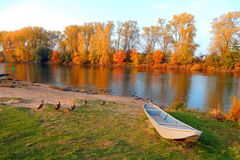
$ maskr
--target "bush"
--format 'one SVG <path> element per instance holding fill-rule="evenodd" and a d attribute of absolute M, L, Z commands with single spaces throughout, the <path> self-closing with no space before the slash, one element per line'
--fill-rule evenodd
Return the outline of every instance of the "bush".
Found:
<path fill-rule="evenodd" d="M 202 69 L 201 65 L 199 64 L 194 64 L 191 68 L 191 70 L 196 71 L 201 71 Z"/>
<path fill-rule="evenodd" d="M 53 50 L 55 51 L 52 51 L 51 56 L 51 63 L 54 64 L 59 64 L 60 62 L 60 52 L 57 51 L 57 50 Z"/>
<path fill-rule="evenodd" d="M 209 110 L 209 113 L 211 117 L 221 121 L 223 121 L 225 118 L 223 114 L 223 111 L 221 107 L 219 106 L 218 106 L 214 108 Z"/>
<path fill-rule="evenodd" d="M 238 63 L 236 63 L 234 67 L 236 71 L 237 70 L 240 71 L 240 62 Z"/>
<path fill-rule="evenodd" d="M 240 99 L 238 99 L 235 95 L 233 98 L 231 107 L 229 112 L 226 116 L 228 120 L 237 121 L 235 122 L 240 122 Z"/>
<path fill-rule="evenodd" d="M 172 104 L 171 104 L 168 109 L 169 110 L 175 110 L 173 111 L 178 110 L 186 110 L 187 109 L 187 105 L 186 107 L 185 103 L 180 102 L 176 102 Z"/>
<path fill-rule="evenodd" d="M 206 70 L 209 71 L 216 71 L 217 68 L 213 66 L 207 66 Z"/>

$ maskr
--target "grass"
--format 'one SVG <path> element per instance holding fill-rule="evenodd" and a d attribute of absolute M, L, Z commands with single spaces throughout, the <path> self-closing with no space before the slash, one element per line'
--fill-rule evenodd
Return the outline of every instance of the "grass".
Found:
<path fill-rule="evenodd" d="M 229 121 L 219 122 L 202 113 L 183 111 L 170 112 L 177 118 L 203 131 L 204 131 L 199 141 L 195 143 L 191 143 L 177 142 L 161 138 L 156 131 L 152 128 L 142 110 L 134 107 L 108 102 L 104 105 L 101 105 L 101 101 L 88 101 L 88 105 L 84 106 L 83 101 L 77 100 L 78 108 L 71 113 L 64 113 L 62 109 L 56 112 L 53 105 L 47 104 L 43 110 L 37 111 L 21 107 L 0 106 L 0 159 L 148 159 L 152 160 L 157 159 L 240 159 L 240 127 L 238 123 L 234 123 Z"/>

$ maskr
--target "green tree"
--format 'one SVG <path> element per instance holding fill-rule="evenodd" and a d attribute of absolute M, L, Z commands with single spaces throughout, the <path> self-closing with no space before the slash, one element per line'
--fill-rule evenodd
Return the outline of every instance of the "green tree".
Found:
<path fill-rule="evenodd" d="M 37 63 L 44 63 L 48 61 L 49 60 L 49 56 L 51 52 L 52 51 L 48 48 L 44 47 L 39 47 L 35 49 L 33 53 L 34 54 L 35 60 Z"/>

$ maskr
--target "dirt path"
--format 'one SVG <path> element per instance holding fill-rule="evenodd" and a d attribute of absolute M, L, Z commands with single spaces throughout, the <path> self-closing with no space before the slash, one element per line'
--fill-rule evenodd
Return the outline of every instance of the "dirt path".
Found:
<path fill-rule="evenodd" d="M 28 100 L 31 102 L 29 103 L 19 104 L 17 105 L 22 105 L 26 107 L 35 108 L 37 108 L 43 98 L 46 103 L 57 104 L 60 100 L 63 105 L 69 106 L 72 105 L 74 100 L 79 99 L 99 99 L 107 101 L 113 101 L 115 102 L 124 104 L 134 106 L 140 109 L 142 109 L 142 107 L 144 103 L 144 101 L 140 100 L 136 100 L 130 97 L 115 96 L 102 94 L 87 94 L 78 92 L 66 91 L 62 91 L 50 88 L 49 89 L 49 85 L 32 83 L 28 82 L 16 82 L 20 85 L 18 85 L 17 84 L 15 88 L 8 87 L 4 87 L 0 86 L 0 97 L 16 97 Z"/>

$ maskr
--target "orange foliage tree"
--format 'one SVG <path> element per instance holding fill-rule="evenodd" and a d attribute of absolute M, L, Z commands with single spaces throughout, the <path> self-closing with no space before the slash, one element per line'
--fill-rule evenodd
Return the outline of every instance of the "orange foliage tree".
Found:
<path fill-rule="evenodd" d="M 136 49 L 134 49 L 136 48 L 132 49 L 130 54 L 130 58 L 134 65 L 137 66 L 139 65 L 140 55 L 138 54 Z"/>
<path fill-rule="evenodd" d="M 52 64 L 56 64 L 60 63 L 60 52 L 56 50 L 54 50 L 53 52 L 52 50 L 51 62 Z"/>
<path fill-rule="evenodd" d="M 126 53 L 122 50 L 118 50 L 118 52 L 117 50 L 113 56 L 113 61 L 117 63 L 118 64 L 120 64 L 125 61 L 126 57 Z"/>
<path fill-rule="evenodd" d="M 165 55 L 164 56 L 164 52 L 163 54 L 160 50 L 155 50 L 153 54 L 154 64 L 155 65 L 159 65 L 157 64 L 163 63 Z"/>

